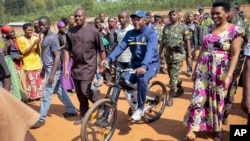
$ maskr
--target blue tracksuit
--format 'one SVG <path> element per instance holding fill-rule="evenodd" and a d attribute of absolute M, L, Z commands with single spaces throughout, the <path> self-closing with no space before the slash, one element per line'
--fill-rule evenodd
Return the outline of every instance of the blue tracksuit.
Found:
<path fill-rule="evenodd" d="M 114 62 L 117 57 L 128 47 L 130 47 L 130 50 L 132 55 L 130 68 L 131 68 L 135 69 L 139 67 L 143 67 L 146 71 L 147 72 L 143 75 L 137 76 L 134 74 L 129 74 L 125 75 L 125 79 L 129 79 L 131 83 L 136 83 L 137 81 L 138 93 L 138 108 L 144 109 L 143 108 L 143 106 L 145 102 L 147 91 L 149 80 L 156 75 L 160 67 L 160 60 L 157 49 L 157 33 L 151 28 L 147 26 L 145 26 L 140 30 L 134 30 L 134 29 L 127 32 L 123 40 L 114 50 L 107 58 L 107 59 L 109 63 Z"/>

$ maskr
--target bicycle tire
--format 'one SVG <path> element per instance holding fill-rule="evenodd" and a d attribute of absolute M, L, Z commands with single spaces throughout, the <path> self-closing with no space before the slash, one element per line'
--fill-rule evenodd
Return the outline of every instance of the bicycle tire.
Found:
<path fill-rule="evenodd" d="M 160 92 L 157 92 L 158 95 L 163 95 L 161 96 L 162 98 L 162 104 L 159 106 L 161 106 L 159 111 L 157 112 L 155 116 L 151 117 L 145 112 L 144 113 L 144 118 L 146 121 L 147 122 L 153 122 L 159 119 L 164 111 L 166 106 L 167 98 L 167 90 L 165 86 L 162 82 L 158 81 L 153 81 L 148 88 L 148 92 L 147 96 L 148 95 L 150 91 L 150 87 L 151 88 L 155 86 L 159 86 L 160 90 L 161 88 Z M 160 93 L 162 94 L 159 94 Z"/>
<path fill-rule="evenodd" d="M 117 122 L 117 108 L 110 99 L 101 99 L 94 103 L 94 104 L 87 112 L 84 117 L 82 122 L 81 129 L 81 140 L 84 141 L 90 141 L 90 138 L 89 140 L 88 135 L 87 128 L 91 119 L 97 118 L 101 118 L 102 121 L 103 120 L 107 118 L 110 118 L 106 116 L 108 115 L 101 115 L 105 112 L 108 112 L 106 111 L 102 111 L 101 113 L 101 108 L 105 107 L 103 106 L 109 106 L 115 110 L 113 112 L 112 115 L 113 124 L 109 127 L 111 128 L 107 134 L 105 133 L 106 127 L 105 128 L 101 127 L 98 127 L 97 122 L 100 121 L 99 119 L 96 119 L 96 122 L 94 123 L 96 126 L 96 127 L 104 129 L 103 133 L 101 134 L 105 134 L 103 138 L 104 141 L 109 141 L 113 134 L 116 128 Z M 96 134 L 95 130 L 93 134 L 92 132 L 91 135 Z M 108 119 L 107 119 L 107 123 L 108 121 Z M 95 140 L 97 139 L 92 139 Z M 108 114 L 110 114 L 109 112 Z"/>

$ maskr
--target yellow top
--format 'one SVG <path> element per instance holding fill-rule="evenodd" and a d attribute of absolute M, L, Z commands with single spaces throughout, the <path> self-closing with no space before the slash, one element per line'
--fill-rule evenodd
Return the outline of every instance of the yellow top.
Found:
<path fill-rule="evenodd" d="M 39 45 L 36 45 L 36 46 L 32 48 L 32 49 L 28 54 L 24 55 L 23 56 L 23 69 L 26 70 L 37 70 L 42 68 L 42 65 L 40 55 L 38 51 L 37 53 L 37 49 L 38 47 L 40 51 L 41 50 Z M 24 53 L 26 49 L 30 47 L 30 45 L 39 37 L 33 36 L 32 36 L 30 40 L 23 36 L 21 36 L 17 38 L 17 40 L 20 52 L 23 53 Z"/>

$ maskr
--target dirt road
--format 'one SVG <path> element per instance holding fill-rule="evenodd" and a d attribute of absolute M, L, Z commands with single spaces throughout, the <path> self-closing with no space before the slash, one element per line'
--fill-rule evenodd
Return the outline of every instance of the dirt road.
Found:
<path fill-rule="evenodd" d="M 127 102 L 125 99 L 123 94 L 120 95 L 118 106 L 118 125 L 116 130 L 111 140 L 112 141 L 176 141 L 180 138 L 185 136 L 186 129 L 182 121 L 185 113 L 188 106 L 193 84 L 191 80 L 185 74 L 186 66 L 184 62 L 183 70 L 180 76 L 183 81 L 183 86 L 185 90 L 185 94 L 178 98 L 175 98 L 173 107 L 166 107 L 165 111 L 161 118 L 154 122 L 149 124 L 145 123 L 131 123 L 127 114 L 128 107 L 129 107 Z M 46 124 L 40 128 L 31 130 L 31 131 L 37 139 L 37 141 L 80 141 L 80 126 L 74 126 L 73 121 L 79 118 L 73 118 L 65 119 L 60 115 L 65 112 L 64 106 L 60 102 L 55 94 L 52 99 L 52 102 L 49 114 L 46 120 Z M 246 116 L 240 108 L 240 103 L 242 91 L 242 88 L 238 88 L 233 107 L 231 113 L 229 117 L 228 125 L 223 126 L 224 130 L 225 141 L 229 141 L 229 124 L 246 124 Z M 212 141 L 212 135 L 205 133 L 198 133 L 197 141 Z M 164 82 L 166 85 L 168 82 L 168 75 L 158 74 L 156 78 L 153 78 Z M 76 95 L 73 94 L 69 96 L 77 108 L 79 105 Z M 29 105 L 37 111 L 39 110 L 40 101 Z M 100 87 L 101 93 L 106 93 L 107 87 L 105 86 Z"/>

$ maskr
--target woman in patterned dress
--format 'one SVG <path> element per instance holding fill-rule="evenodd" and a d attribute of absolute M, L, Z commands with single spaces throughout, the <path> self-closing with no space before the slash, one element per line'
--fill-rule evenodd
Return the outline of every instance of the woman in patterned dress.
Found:
<path fill-rule="evenodd" d="M 189 140 L 194 140 L 196 136 L 194 132 L 203 131 L 211 131 L 216 133 L 215 137 L 214 139 L 218 141 L 222 140 L 222 123 L 224 112 L 224 107 L 225 103 L 224 99 L 227 94 L 228 88 L 231 83 L 233 75 L 238 59 L 241 47 L 242 40 L 241 36 L 244 30 L 238 27 L 227 22 L 227 18 L 230 10 L 230 3 L 226 1 L 215 1 L 213 5 L 211 12 L 212 18 L 215 24 L 208 26 L 208 30 L 206 35 L 204 36 L 203 45 L 202 49 L 199 56 L 192 79 L 194 80 L 194 86 L 191 99 L 190 104 L 184 117 L 184 122 L 188 129 L 188 131 L 185 138 L 181 139 L 182 141 Z"/>
<path fill-rule="evenodd" d="M 33 24 L 29 23 L 25 23 L 23 26 L 24 35 L 17 38 L 17 40 L 20 51 L 23 55 L 23 68 L 25 72 L 25 78 L 27 86 L 27 97 L 29 101 L 37 100 L 42 97 L 43 93 L 43 86 L 42 79 L 40 76 L 42 65 L 40 57 L 40 45 L 41 37 L 37 37 L 33 35 Z"/>
<path fill-rule="evenodd" d="M 5 57 L 5 60 L 11 75 L 11 92 L 16 98 L 20 100 L 24 99 L 24 97 L 25 93 L 23 89 L 22 84 L 24 84 L 23 81 L 20 80 L 19 72 L 23 71 L 22 70 L 22 57 L 23 57 L 20 52 L 17 43 L 15 33 L 12 27 L 8 25 L 4 25 L 1 29 L 1 32 L 4 36 L 5 46 L 2 51 Z"/>

